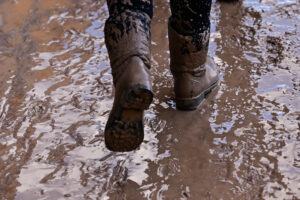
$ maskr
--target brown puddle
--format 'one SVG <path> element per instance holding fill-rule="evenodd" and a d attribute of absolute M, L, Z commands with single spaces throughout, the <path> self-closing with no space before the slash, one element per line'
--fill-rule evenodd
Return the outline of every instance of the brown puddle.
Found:
<path fill-rule="evenodd" d="M 104 148 L 103 133 L 105 124 L 112 105 L 113 95 L 112 79 L 107 52 L 104 42 L 103 26 L 108 14 L 105 1 L 38 0 L 7 0 L 0 3 L 0 199 L 32 200 L 37 199 L 247 199 L 300 199 L 300 51 L 299 0 L 246 0 L 230 4 L 214 2 L 211 15 L 212 25 L 210 48 L 209 52 L 219 67 L 221 74 L 221 82 L 219 88 L 213 92 L 197 111 L 189 112 L 176 111 L 172 85 L 173 80 L 169 68 L 169 56 L 167 34 L 167 22 L 169 11 L 167 0 L 156 1 L 155 14 L 152 24 L 152 73 L 154 81 L 155 100 L 145 115 L 145 141 L 138 150 L 128 153 L 113 153 Z"/>

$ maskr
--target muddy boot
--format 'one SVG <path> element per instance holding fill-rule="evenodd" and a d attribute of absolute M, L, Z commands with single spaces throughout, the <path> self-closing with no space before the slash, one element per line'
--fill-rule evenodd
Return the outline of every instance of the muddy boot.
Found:
<path fill-rule="evenodd" d="M 148 108 L 152 101 L 153 95 L 151 87 L 150 74 L 150 17 L 146 14 L 139 12 L 133 12 L 125 9 L 122 13 L 118 13 L 118 16 L 111 16 L 107 21 L 105 27 L 105 40 L 108 51 L 111 64 L 113 78 L 115 89 L 115 96 L 112 110 L 109 116 L 105 129 L 105 142 L 106 146 L 109 150 L 122 152 L 134 150 L 142 143 L 144 136 L 143 118 L 144 110 Z"/>
<path fill-rule="evenodd" d="M 187 36 L 179 34 L 172 26 L 169 21 L 169 44 L 171 61 L 170 65 L 171 71 L 174 77 L 174 87 L 176 103 L 176 108 L 183 110 L 192 110 L 196 109 L 199 104 L 204 100 L 206 95 L 211 92 L 213 88 L 217 86 L 219 78 L 218 77 L 218 73 L 215 65 L 212 59 L 207 56 L 208 47 L 209 39 L 209 29 L 201 33 L 191 36 Z"/>

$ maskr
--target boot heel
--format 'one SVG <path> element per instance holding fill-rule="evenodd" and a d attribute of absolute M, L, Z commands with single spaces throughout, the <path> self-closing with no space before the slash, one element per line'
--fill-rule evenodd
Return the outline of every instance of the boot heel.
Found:
<path fill-rule="evenodd" d="M 186 110 L 186 111 L 198 109 L 196 108 L 204 101 L 205 97 L 204 93 L 202 94 L 198 97 L 193 99 L 176 99 L 176 108 L 180 110 Z"/>
<path fill-rule="evenodd" d="M 131 109 L 144 110 L 148 109 L 153 99 L 153 94 L 149 87 L 139 84 L 134 86 L 128 91 L 124 98 L 122 107 L 127 109 Z"/>
<path fill-rule="evenodd" d="M 199 96 L 192 98 L 181 99 L 177 98 L 176 101 L 176 108 L 180 110 L 185 110 L 190 111 L 188 110 L 193 110 L 197 109 L 198 106 L 205 100 L 206 96 L 210 93 L 217 87 L 218 83 L 218 81 L 217 81 L 214 83 L 208 88 L 202 92 Z"/>

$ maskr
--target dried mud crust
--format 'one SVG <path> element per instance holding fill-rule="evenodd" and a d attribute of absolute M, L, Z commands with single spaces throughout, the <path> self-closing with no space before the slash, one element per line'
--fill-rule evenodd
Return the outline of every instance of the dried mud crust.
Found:
<path fill-rule="evenodd" d="M 140 85 L 136 85 L 123 95 L 123 97 L 118 105 L 114 107 L 109 117 L 105 130 L 105 143 L 107 148 L 112 151 L 116 151 L 121 152 L 130 151 L 136 149 L 142 142 L 144 137 L 143 118 L 143 114 L 144 110 L 148 108 L 152 101 L 153 97 L 153 93 L 148 89 Z"/>

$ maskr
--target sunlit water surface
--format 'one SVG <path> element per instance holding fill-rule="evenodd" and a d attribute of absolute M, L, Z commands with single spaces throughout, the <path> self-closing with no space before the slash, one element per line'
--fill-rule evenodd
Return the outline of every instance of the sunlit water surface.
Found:
<path fill-rule="evenodd" d="M 112 104 L 114 92 L 107 51 L 104 42 L 104 23 L 108 13 L 105 1 L 73 0 L 8 0 L 0 2 L 0 183 L 0 199 L 34 200 L 39 199 L 225 199 L 300 199 L 300 47 L 300 3 L 296 0 L 246 0 L 230 4 L 214 2 L 211 17 L 211 35 L 209 52 L 220 70 L 221 81 L 219 86 L 196 111 L 188 112 L 177 111 L 175 107 L 172 76 L 169 69 L 169 58 L 167 28 L 169 9 L 167 0 L 155 1 L 155 14 L 152 24 L 152 74 L 155 99 L 149 110 L 145 112 L 145 140 L 137 151 L 126 153 L 114 153 L 105 149 L 103 132 Z"/>

